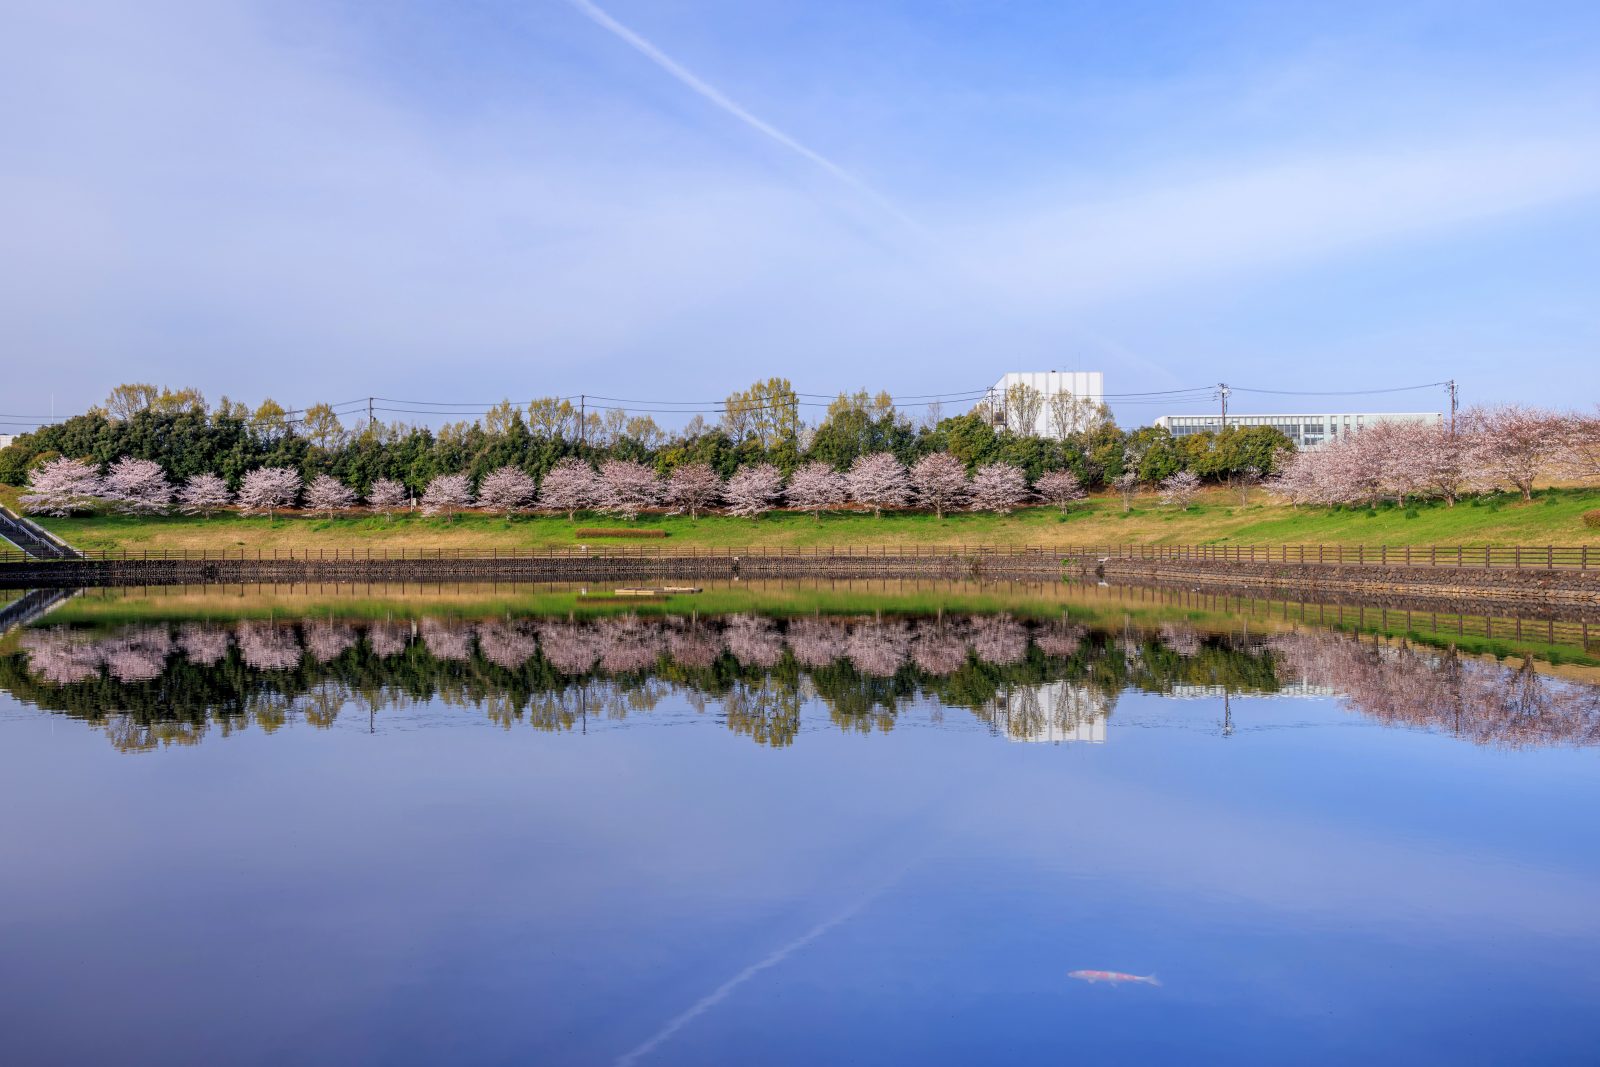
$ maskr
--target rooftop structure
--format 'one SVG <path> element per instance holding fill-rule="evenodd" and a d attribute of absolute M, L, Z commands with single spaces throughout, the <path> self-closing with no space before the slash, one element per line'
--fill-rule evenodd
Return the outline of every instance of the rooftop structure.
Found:
<path fill-rule="evenodd" d="M 1228 414 L 1226 425 L 1230 427 L 1269 426 L 1283 432 L 1299 449 L 1316 448 L 1380 422 L 1443 423 L 1443 414 L 1436 412 L 1368 412 L 1328 414 Z M 1155 425 L 1165 428 L 1176 437 L 1222 430 L 1223 424 L 1221 414 L 1203 415 L 1164 415 L 1155 419 Z"/>

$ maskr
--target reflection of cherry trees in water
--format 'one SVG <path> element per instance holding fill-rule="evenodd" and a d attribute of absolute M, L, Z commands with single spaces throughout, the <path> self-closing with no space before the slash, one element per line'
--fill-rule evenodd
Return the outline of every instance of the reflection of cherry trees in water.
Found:
<path fill-rule="evenodd" d="M 622 673 L 648 670 L 655 665 L 665 649 L 665 636 L 659 626 L 630 615 L 600 619 L 594 626 L 601 644 L 600 668 L 609 673 Z"/>
<path fill-rule="evenodd" d="M 726 648 L 743 666 L 769 669 L 777 665 L 783 656 L 784 645 L 773 620 L 764 616 L 748 615 L 735 615 L 728 620 L 725 632 Z"/>
<path fill-rule="evenodd" d="M 702 624 L 697 620 L 672 619 L 670 623 L 666 641 L 668 657 L 675 663 L 684 667 L 696 669 L 709 669 L 723 654 L 726 648 L 722 633 L 719 629 Z"/>
<path fill-rule="evenodd" d="M 381 658 L 390 658 L 403 652 L 409 643 L 412 631 L 409 623 L 384 622 L 371 625 L 366 632 L 366 641 L 373 654 Z"/>
<path fill-rule="evenodd" d="M 190 623 L 180 626 L 177 642 L 184 657 L 190 664 L 201 666 L 211 666 L 220 662 L 226 657 L 230 644 L 230 635 L 227 629 L 220 626 Z"/>
<path fill-rule="evenodd" d="M 792 621 L 788 629 L 788 644 L 799 666 L 810 669 L 825 667 L 844 657 L 844 629 L 834 621 L 817 618 L 806 618 Z"/>
<path fill-rule="evenodd" d="M 972 625 L 972 642 L 974 652 L 982 662 L 1000 665 L 1010 665 L 1021 661 L 1026 654 L 1029 642 L 1029 636 L 1025 628 L 1009 615 L 997 614 L 974 618 Z"/>
<path fill-rule="evenodd" d="M 1462 658 L 1456 651 L 1383 644 L 1323 630 L 1277 634 L 1269 642 L 1288 666 L 1312 684 L 1335 688 L 1348 706 L 1388 724 L 1442 730 L 1478 743 L 1515 747 L 1556 744 L 1589 745 L 1600 743 L 1600 688 L 1555 680 L 1539 674 L 1530 660 L 1515 668 L 1492 661 Z"/>
<path fill-rule="evenodd" d="M 305 625 L 304 632 L 306 649 L 318 663 L 329 663 L 355 645 L 358 635 L 352 626 L 332 621 L 315 621 Z"/>
<path fill-rule="evenodd" d="M 908 658 L 911 642 L 908 624 L 897 620 L 889 621 L 874 620 L 853 625 L 845 642 L 845 655 L 862 674 L 879 678 L 889 678 L 896 674 Z"/>
<path fill-rule="evenodd" d="M 1082 626 L 1061 622 L 1052 622 L 1043 626 L 1035 633 L 1034 640 L 1041 651 L 1048 656 L 1069 657 L 1076 654 L 1087 631 Z"/>
<path fill-rule="evenodd" d="M 165 628 L 145 626 L 133 628 L 111 641 L 106 654 L 107 670 L 111 677 L 122 683 L 148 682 L 160 677 L 165 671 L 167 660 L 173 649 L 171 637 Z"/>
<path fill-rule="evenodd" d="M 241 656 L 246 665 L 254 669 L 263 671 L 288 670 L 298 666 L 301 660 L 301 649 L 293 627 L 271 623 L 243 622 L 238 625 L 237 642 Z"/>
<path fill-rule="evenodd" d="M 1160 638 L 1165 645 L 1179 655 L 1189 659 L 1196 656 L 1201 649 L 1202 639 L 1199 633 L 1191 624 L 1167 622 L 1161 625 L 1159 629 Z"/>
<path fill-rule="evenodd" d="M 430 655 L 439 660 L 467 661 L 472 656 L 472 630 L 449 620 L 428 618 L 423 620 L 420 629 L 422 639 Z"/>
<path fill-rule="evenodd" d="M 593 627 L 572 622 L 553 622 L 541 626 L 538 631 L 540 641 L 545 657 L 559 673 L 569 675 L 587 674 L 603 652 L 601 636 Z"/>
<path fill-rule="evenodd" d="M 968 644 L 962 631 L 964 627 L 940 619 L 919 621 L 910 648 L 910 656 L 918 670 L 934 676 L 948 676 L 963 667 L 968 662 Z"/>
<path fill-rule="evenodd" d="M 477 636 L 479 651 L 488 662 L 507 670 L 517 670 L 539 653 L 536 631 L 524 622 L 507 620 L 487 623 L 479 627 Z"/>
<path fill-rule="evenodd" d="M 63 685 L 81 682 L 98 676 L 104 664 L 104 650 L 92 635 L 66 630 L 35 630 L 24 632 L 19 643 L 27 657 L 32 672 L 40 681 L 55 685 Z"/>
<path fill-rule="evenodd" d="M 1274 692 L 1286 681 L 1326 686 L 1343 693 L 1351 707 L 1388 723 L 1442 729 L 1480 742 L 1512 745 L 1600 743 L 1600 697 L 1595 689 L 1436 650 L 1381 646 L 1333 632 L 1286 633 L 1249 644 L 1203 634 L 1187 623 L 1094 632 L 1064 619 L 1034 623 L 1006 615 L 901 618 L 812 616 L 785 621 L 759 616 L 645 618 L 629 614 L 594 619 L 430 619 L 355 625 L 337 620 L 136 626 L 110 632 L 58 627 L 23 631 L 18 656 L 0 658 L 0 684 L 35 703 L 102 723 L 114 743 L 130 750 L 198 740 L 213 725 L 224 733 L 252 725 L 269 732 L 294 722 L 324 728 L 353 706 L 374 730 L 378 712 L 419 702 L 474 709 L 505 729 L 521 723 L 548 730 L 577 730 L 651 711 L 674 694 L 677 708 L 719 716 L 731 730 L 764 744 L 786 745 L 797 736 L 806 702 L 819 702 L 840 728 L 867 732 L 893 729 L 907 709 L 965 708 L 999 734 L 1025 740 L 1097 740 L 1124 689 Z"/>

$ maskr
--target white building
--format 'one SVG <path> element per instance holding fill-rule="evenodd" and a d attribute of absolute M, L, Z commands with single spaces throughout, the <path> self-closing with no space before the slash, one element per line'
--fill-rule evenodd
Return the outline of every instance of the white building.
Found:
<path fill-rule="evenodd" d="M 1005 374 L 989 391 L 979 407 L 998 429 L 1009 424 L 1014 431 L 1036 436 L 1061 438 L 1074 430 L 1087 426 L 1104 401 L 1104 376 L 1102 372 L 1052 370 L 1040 372 L 1014 372 Z M 1007 392 L 1018 385 L 1030 386 L 1043 400 L 1033 418 L 1031 427 L 1018 425 L 1019 419 L 1016 412 L 1007 410 Z M 1069 406 L 1052 398 L 1070 396 L 1072 411 L 1063 410 Z M 1064 418 L 1072 424 L 1061 425 Z"/>
<path fill-rule="evenodd" d="M 1269 426 L 1281 431 L 1300 448 L 1314 448 L 1381 422 L 1408 422 L 1442 424 L 1443 414 L 1436 412 L 1395 412 L 1367 413 L 1312 414 L 1229 414 L 1226 421 L 1229 427 Z M 1205 415 L 1164 415 L 1155 419 L 1155 425 L 1165 428 L 1176 437 L 1209 431 L 1214 433 L 1223 427 L 1220 413 Z"/>
<path fill-rule="evenodd" d="M 14 443 L 18 435 L 10 434 L 0 434 L 0 448 L 4 448 L 9 446 Z"/>

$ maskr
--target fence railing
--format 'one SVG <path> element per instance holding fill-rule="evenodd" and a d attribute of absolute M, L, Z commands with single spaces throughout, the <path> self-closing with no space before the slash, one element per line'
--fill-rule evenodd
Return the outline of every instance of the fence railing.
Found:
<path fill-rule="evenodd" d="M 1232 545 L 1113 544 L 1109 545 L 1000 545 L 976 543 L 889 545 L 853 544 L 802 546 L 683 546 L 654 544 L 505 547 L 392 548 L 382 547 L 345 548 L 121 549 L 84 550 L 73 560 L 30 559 L 15 549 L 0 549 L 0 562 L 52 565 L 82 561 L 210 561 L 243 560 L 296 562 L 638 558 L 731 558 L 1002 557 L 1056 556 L 1062 559 L 1127 560 L 1221 563 L 1269 563 L 1539 570 L 1600 570 L 1600 544 L 1571 546 L 1347 545 L 1332 544 Z"/>
<path fill-rule="evenodd" d="M 1377 545 L 1199 545 L 1195 546 L 1128 544 L 1107 549 L 1116 559 L 1185 560 L 1249 563 L 1264 562 L 1387 566 L 1394 565 L 1462 568 L 1563 569 L 1600 569 L 1600 545 L 1547 546 Z"/>

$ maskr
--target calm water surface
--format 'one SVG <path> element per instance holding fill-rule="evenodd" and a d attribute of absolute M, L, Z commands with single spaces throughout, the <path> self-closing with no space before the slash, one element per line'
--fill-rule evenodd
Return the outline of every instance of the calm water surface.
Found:
<path fill-rule="evenodd" d="M 1600 1042 L 1600 694 L 1592 667 L 1536 668 L 1303 626 L 1220 619 L 989 615 L 711 618 L 339 617 L 90 623 L 66 608 L 0 643 L 0 1026 L 8 1062 L 690 1064 L 1187 1062 L 1594 1063 Z M 1083 970 L 1154 976 L 1155 982 L 1084 982 Z"/>

